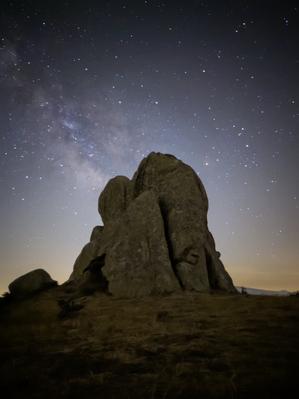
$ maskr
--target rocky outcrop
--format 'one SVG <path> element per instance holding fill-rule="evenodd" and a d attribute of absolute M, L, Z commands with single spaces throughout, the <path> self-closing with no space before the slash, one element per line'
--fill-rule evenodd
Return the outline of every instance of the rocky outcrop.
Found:
<path fill-rule="evenodd" d="M 49 274 L 45 270 L 41 269 L 36 269 L 25 274 L 19 277 L 12 282 L 9 286 L 9 290 L 11 295 L 15 297 L 19 297 L 21 298 L 26 297 L 49 288 L 57 285 L 57 282 L 53 280 Z"/>
<path fill-rule="evenodd" d="M 83 279 L 84 271 L 95 258 L 105 255 L 105 263 L 101 270 L 107 284 L 106 289 L 112 294 L 117 296 L 132 297 L 173 292 L 180 290 L 191 290 L 201 292 L 217 289 L 229 292 L 237 292 L 220 259 L 220 253 L 216 251 L 214 239 L 208 228 L 207 218 L 208 206 L 208 198 L 202 182 L 192 168 L 171 155 L 152 153 L 141 162 L 132 180 L 120 175 L 109 181 L 99 198 L 99 210 L 105 227 L 96 227 L 93 231 L 90 242 L 83 249 L 75 263 L 71 279 L 78 280 Z"/>

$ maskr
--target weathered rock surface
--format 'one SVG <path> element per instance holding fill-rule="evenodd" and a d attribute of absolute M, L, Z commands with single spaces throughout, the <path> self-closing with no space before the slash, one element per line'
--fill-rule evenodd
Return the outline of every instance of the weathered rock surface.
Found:
<path fill-rule="evenodd" d="M 164 219 L 172 264 L 183 287 L 188 290 L 206 291 L 212 288 L 217 288 L 234 291 L 232 282 L 216 254 L 215 246 L 207 244 L 211 235 L 208 229 L 207 221 L 208 201 L 207 194 L 201 181 L 191 167 L 178 160 L 174 156 L 157 153 L 152 153 L 143 160 L 133 178 L 134 190 L 134 196 L 137 197 L 145 190 L 153 189 L 159 201 Z"/>
<path fill-rule="evenodd" d="M 207 291 L 210 287 L 207 268 L 205 260 L 204 243 L 206 241 L 207 229 L 207 222 L 208 200 L 204 187 L 197 175 L 190 166 L 186 165 L 173 156 L 156 153 L 151 153 L 148 157 L 143 160 L 133 178 L 134 190 L 134 196 L 136 197 L 146 190 L 150 189 L 154 191 L 160 204 L 165 223 L 166 230 L 166 234 L 168 238 L 171 260 L 175 270 L 184 288 L 189 289 L 194 289 L 198 291 Z"/>
<path fill-rule="evenodd" d="M 132 194 L 132 183 L 127 177 L 123 176 L 117 176 L 109 181 L 99 197 L 98 208 L 100 214 L 104 223 L 110 222 L 118 219 L 127 208 L 131 200 Z"/>
<path fill-rule="evenodd" d="M 16 279 L 11 283 L 10 282 L 9 288 L 10 294 L 16 297 L 25 297 L 57 285 L 57 282 L 53 280 L 49 274 L 45 270 L 41 269 L 36 269 L 25 274 L 21 276 Z"/>
<path fill-rule="evenodd" d="M 236 293 L 236 289 L 230 276 L 225 269 L 223 264 L 220 258 L 220 252 L 216 251 L 214 238 L 210 232 L 208 232 L 208 236 L 205 245 L 206 259 L 209 277 L 210 284 L 211 288 L 223 290 L 229 292 Z"/>
<path fill-rule="evenodd" d="M 106 256 L 105 265 L 102 270 L 104 275 L 108 281 L 108 286 L 109 292 L 117 296 L 132 297 L 136 297 L 155 294 L 169 293 L 180 289 L 179 284 L 172 269 L 167 245 L 165 237 L 163 219 L 155 196 L 152 192 L 148 191 L 141 194 L 128 208 L 119 221 L 115 224 L 112 238 L 106 251 Z"/>
<path fill-rule="evenodd" d="M 106 278 L 103 274 L 102 269 L 105 264 L 105 259 L 106 255 L 105 254 L 96 257 L 89 262 L 88 266 L 84 269 L 82 278 L 80 279 L 78 284 L 77 289 L 81 294 L 86 295 L 92 294 L 93 292 L 98 291 L 107 292 L 108 286 L 108 282 Z"/>
<path fill-rule="evenodd" d="M 103 226 L 96 226 L 93 230 L 91 236 L 91 241 L 85 245 L 76 260 L 73 269 L 73 271 L 70 277 L 70 280 L 78 279 L 82 276 L 85 269 L 93 259 L 97 257 L 97 254 L 101 246 L 103 239 Z"/>
<path fill-rule="evenodd" d="M 109 181 L 99 198 L 99 211 L 104 222 L 104 227 L 96 227 L 92 234 L 90 243 L 85 246 L 76 261 L 71 278 L 81 279 L 84 270 L 92 260 L 105 254 L 105 264 L 102 268 L 102 272 L 107 281 L 108 291 L 117 296 L 132 297 L 171 292 L 181 289 L 202 292 L 212 289 L 218 289 L 230 292 L 237 292 L 220 259 L 220 253 L 216 251 L 214 239 L 208 228 L 207 218 L 208 200 L 203 184 L 192 168 L 171 155 L 152 153 L 142 161 L 132 180 L 120 175 Z"/>
<path fill-rule="evenodd" d="M 90 238 L 90 241 L 93 241 L 99 239 L 104 227 L 102 226 L 95 226 L 92 231 Z"/>

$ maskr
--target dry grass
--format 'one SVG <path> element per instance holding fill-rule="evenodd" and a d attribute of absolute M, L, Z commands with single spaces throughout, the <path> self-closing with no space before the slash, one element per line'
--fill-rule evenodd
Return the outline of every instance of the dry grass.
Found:
<path fill-rule="evenodd" d="M 169 398 L 290 398 L 292 390 L 299 392 L 299 297 L 251 297 L 214 294 L 190 294 L 129 300 L 115 298 L 99 294 L 87 298 L 82 309 L 59 317 L 60 309 L 57 301 L 63 295 L 62 288 L 55 288 L 34 298 L 1 307 L 0 336 L 1 342 L 0 391 L 8 397 L 37 398 L 139 398 L 146 399 Z"/>

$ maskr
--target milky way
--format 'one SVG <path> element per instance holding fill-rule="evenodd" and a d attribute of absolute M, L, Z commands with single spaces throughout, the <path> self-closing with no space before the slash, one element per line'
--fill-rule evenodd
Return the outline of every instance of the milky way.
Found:
<path fill-rule="evenodd" d="M 0 67 L 1 185 L 1 291 L 15 277 L 35 267 L 43 267 L 61 282 L 70 274 L 73 263 L 83 244 L 87 242 L 93 226 L 101 223 L 97 210 L 97 198 L 108 179 L 118 174 L 132 176 L 142 158 L 152 151 L 171 153 L 192 166 L 203 181 L 210 199 L 209 223 L 225 265 L 237 284 L 267 288 L 299 289 L 298 166 L 299 89 L 298 8 L 294 2 L 221 2 L 213 1 L 167 2 L 156 1 L 124 2 L 70 2 L 4 1 L 1 5 Z"/>

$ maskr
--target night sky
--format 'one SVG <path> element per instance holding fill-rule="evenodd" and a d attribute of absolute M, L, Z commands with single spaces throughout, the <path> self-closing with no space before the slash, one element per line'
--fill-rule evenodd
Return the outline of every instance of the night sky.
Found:
<path fill-rule="evenodd" d="M 106 182 L 112 177 L 119 174 L 131 177 L 142 158 L 152 151 L 171 153 L 192 166 L 203 181 L 210 201 L 209 224 L 224 263 L 236 285 L 272 289 L 299 290 L 299 189 L 298 185 L 299 119 L 299 2 L 285 1 L 71 1 L 2 1 L 0 27 L 0 182 L 1 186 L 0 279 L 0 292 L 4 292 L 12 279 L 34 268 L 43 267 L 61 283 L 69 276 L 75 259 L 84 244 L 89 241 L 91 229 L 102 222 L 97 212 L 97 199 Z"/>

